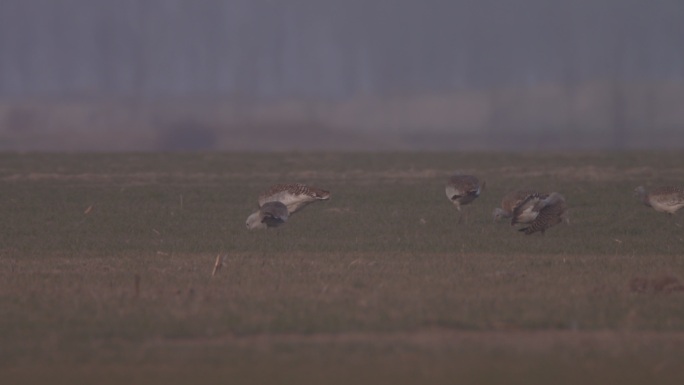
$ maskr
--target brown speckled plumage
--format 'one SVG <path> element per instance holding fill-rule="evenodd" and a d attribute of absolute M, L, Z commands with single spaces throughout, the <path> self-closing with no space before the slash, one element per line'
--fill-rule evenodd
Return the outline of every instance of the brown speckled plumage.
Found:
<path fill-rule="evenodd" d="M 538 213 L 535 219 L 530 223 L 528 227 L 522 228 L 519 231 L 523 232 L 528 235 L 539 231 L 544 234 L 545 230 L 560 223 L 566 219 L 565 215 L 567 210 L 566 202 L 564 198 L 561 194 L 556 192 L 552 193 L 546 198 L 538 202 L 535 208 Z"/>
<path fill-rule="evenodd" d="M 286 205 L 290 214 L 299 210 L 308 204 L 320 200 L 325 200 L 329 199 L 331 195 L 329 191 L 298 183 L 292 183 L 290 184 L 277 184 L 272 186 L 266 191 L 259 196 L 258 201 L 260 207 L 266 203 L 272 201 L 278 201 Z"/>
<path fill-rule="evenodd" d="M 639 199 L 647 206 L 654 208 L 657 211 L 673 214 L 684 206 L 684 188 L 675 186 L 663 186 L 654 188 L 647 192 L 643 186 L 639 186 L 634 190 Z"/>
<path fill-rule="evenodd" d="M 472 175 L 457 174 L 450 177 L 446 185 L 445 190 L 448 199 L 455 205 L 456 209 L 460 211 L 460 207 L 470 203 L 476 199 L 481 193 L 485 185 L 485 183 L 480 184 L 478 178 Z"/>
<path fill-rule="evenodd" d="M 516 208 L 524 202 L 530 196 L 538 192 L 531 190 L 514 190 L 505 195 L 502 199 L 500 207 L 495 208 L 493 212 L 494 221 L 502 218 L 511 218 Z"/>
<path fill-rule="evenodd" d="M 536 219 L 540 209 L 540 202 L 549 197 L 549 194 L 536 192 L 531 192 L 514 207 L 511 216 L 511 226 L 520 223 L 530 223 Z"/>

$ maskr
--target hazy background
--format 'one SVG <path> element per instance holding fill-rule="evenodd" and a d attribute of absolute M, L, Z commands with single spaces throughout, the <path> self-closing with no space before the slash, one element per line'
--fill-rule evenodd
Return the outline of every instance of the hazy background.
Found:
<path fill-rule="evenodd" d="M 473 149 L 684 148 L 684 1 L 678 0 L 113 0 L 0 0 L 0 150 L 98 151 L 161 150 L 439 150 Z"/>

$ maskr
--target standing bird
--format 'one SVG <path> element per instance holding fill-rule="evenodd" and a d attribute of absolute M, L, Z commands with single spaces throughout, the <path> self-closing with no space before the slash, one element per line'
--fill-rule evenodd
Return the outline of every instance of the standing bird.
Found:
<path fill-rule="evenodd" d="M 493 218 L 495 222 L 502 218 L 511 218 L 513 215 L 515 209 L 522 203 L 531 195 L 536 194 L 536 192 L 531 190 L 514 190 L 505 195 L 502 199 L 501 203 L 501 207 L 498 207 L 493 210 Z"/>
<path fill-rule="evenodd" d="M 289 216 L 288 208 L 283 203 L 276 201 L 271 201 L 263 204 L 259 209 L 259 210 L 251 214 L 246 221 L 246 225 L 248 229 L 265 229 L 271 227 L 276 227 L 286 222 Z"/>
<path fill-rule="evenodd" d="M 286 206 L 290 215 L 309 204 L 321 200 L 328 200 L 331 195 L 329 191 L 297 183 L 292 184 L 277 184 L 272 186 L 266 191 L 259 196 L 258 201 L 260 207 L 268 202 L 275 201 L 280 202 Z"/>
<path fill-rule="evenodd" d="M 448 198 L 454 205 L 458 211 L 461 211 L 461 206 L 469 204 L 479 196 L 483 190 L 486 184 L 485 181 L 481 184 L 475 176 L 471 175 L 455 174 L 448 179 L 445 189 L 446 194 Z M 461 220 L 459 216 L 459 224 Z"/>
<path fill-rule="evenodd" d="M 567 208 L 565 199 L 562 195 L 556 192 L 554 192 L 544 199 L 539 200 L 536 204 L 534 210 L 538 213 L 533 221 L 530 222 L 529 226 L 518 230 L 528 235 L 532 234 L 539 231 L 544 235 L 546 229 L 567 220 L 566 215 Z"/>
<path fill-rule="evenodd" d="M 672 186 L 665 186 L 654 188 L 648 193 L 643 186 L 638 186 L 634 191 L 635 195 L 639 198 L 642 203 L 660 212 L 666 212 L 672 215 L 678 210 L 684 206 L 684 188 Z"/>

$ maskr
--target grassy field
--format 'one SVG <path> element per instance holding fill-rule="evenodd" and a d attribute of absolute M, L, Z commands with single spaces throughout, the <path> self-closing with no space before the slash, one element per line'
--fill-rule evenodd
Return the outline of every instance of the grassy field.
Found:
<path fill-rule="evenodd" d="M 400 153 L 166 154 L 0 154 L 0 375 L 4 383 L 163 383 L 394 384 L 447 383 L 570 384 L 575 383 L 684 384 L 684 212 L 671 217 L 641 205 L 631 194 L 636 185 L 684 184 L 684 153 L 640 153 L 494 154 Z M 493 223 L 491 213 L 507 191 L 524 187 L 563 193 L 570 208 L 570 223 L 551 228 L 546 235 L 524 236 L 504 222 Z M 243 222 L 256 207 L 256 196 L 272 183 L 296 180 L 331 190 L 332 200 L 311 205 L 280 228 L 249 232 Z M 455 169 L 474 173 L 488 184 L 482 196 L 467 207 L 468 223 L 462 223 L 444 193 L 444 181 Z M 214 259 L 225 254 L 225 267 L 211 278 Z"/>

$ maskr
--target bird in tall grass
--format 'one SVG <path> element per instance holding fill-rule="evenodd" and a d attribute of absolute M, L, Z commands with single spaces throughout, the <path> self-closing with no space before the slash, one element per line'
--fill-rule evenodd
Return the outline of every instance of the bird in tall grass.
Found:
<path fill-rule="evenodd" d="M 663 186 L 655 188 L 648 192 L 646 190 L 643 186 L 639 186 L 633 191 L 639 200 L 647 206 L 652 208 L 660 212 L 665 212 L 672 215 L 684 206 L 684 188 L 673 186 Z"/>
<path fill-rule="evenodd" d="M 518 230 L 528 235 L 532 234 L 536 232 L 541 232 L 543 236 L 546 230 L 562 222 L 568 222 L 567 214 L 567 207 L 565 198 L 560 194 L 556 192 L 552 192 L 548 197 L 540 200 L 535 204 L 534 209 L 537 213 L 536 217 L 530 222 L 528 226 Z"/>
<path fill-rule="evenodd" d="M 484 189 L 486 182 L 481 183 L 476 176 L 457 173 L 448 179 L 445 189 L 446 195 L 458 211 L 461 211 L 461 206 L 469 204 L 479 197 Z M 461 222 L 461 217 L 459 217 L 459 222 Z"/>

